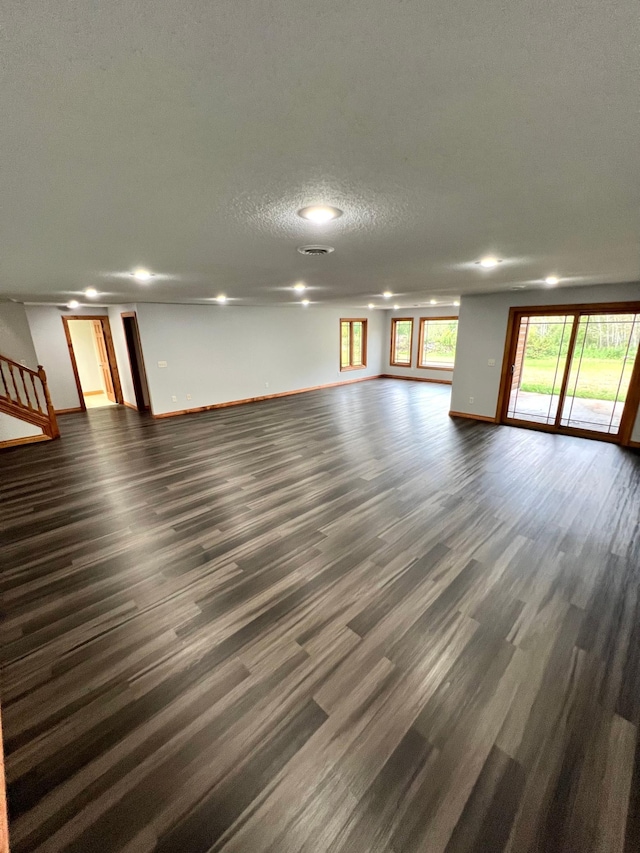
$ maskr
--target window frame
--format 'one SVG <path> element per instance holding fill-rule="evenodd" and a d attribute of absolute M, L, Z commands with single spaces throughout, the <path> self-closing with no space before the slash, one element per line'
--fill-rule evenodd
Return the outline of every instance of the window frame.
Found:
<path fill-rule="evenodd" d="M 419 338 L 417 357 L 417 367 L 421 369 L 430 370 L 453 371 L 455 366 L 455 352 L 453 363 L 449 366 L 425 364 L 421 364 L 422 355 L 424 347 L 424 338 L 425 324 L 430 321 L 454 321 L 459 322 L 459 316 L 435 316 L 431 317 L 420 317 Z"/>
<path fill-rule="evenodd" d="M 340 319 L 339 324 L 339 358 L 340 372 L 363 369 L 367 368 L 368 325 L 367 318 L 356 317 L 356 318 L 345 317 Z M 362 323 L 362 364 L 352 365 L 353 354 L 353 323 Z M 342 365 L 342 327 L 343 323 L 349 323 L 349 365 L 345 366 Z"/>
<path fill-rule="evenodd" d="M 389 362 L 390 366 L 399 367 L 411 368 L 413 361 L 414 320 L 414 317 L 392 317 L 391 330 L 390 351 Z M 409 353 L 409 362 L 401 362 L 395 361 L 396 341 L 396 332 L 397 324 L 401 322 L 409 322 L 411 326 Z"/>

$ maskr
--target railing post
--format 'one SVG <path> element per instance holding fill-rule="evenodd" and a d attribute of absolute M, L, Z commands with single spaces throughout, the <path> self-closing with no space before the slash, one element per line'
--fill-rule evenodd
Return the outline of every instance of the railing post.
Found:
<path fill-rule="evenodd" d="M 38 375 L 42 383 L 44 396 L 46 401 L 47 411 L 49 418 L 49 434 L 52 439 L 58 438 L 60 435 L 54 408 L 51 400 L 46 377 L 46 373 L 42 365 L 38 365 Z"/>

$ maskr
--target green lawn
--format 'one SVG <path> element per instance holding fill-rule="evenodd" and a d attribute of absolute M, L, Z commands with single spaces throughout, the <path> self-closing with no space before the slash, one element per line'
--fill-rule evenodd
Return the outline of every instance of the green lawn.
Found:
<path fill-rule="evenodd" d="M 600 359 L 584 358 L 582 362 L 578 387 L 574 396 L 580 398 L 606 400 L 615 400 L 620 379 L 621 362 L 616 359 Z M 546 394 L 559 393 L 562 379 L 562 370 L 560 370 L 555 382 L 555 387 L 551 390 L 557 361 L 553 358 L 525 359 L 521 385 L 521 390 Z M 630 371 L 627 371 L 627 383 L 623 383 L 617 400 L 625 401 Z M 573 385 L 570 377 L 569 393 Z"/>

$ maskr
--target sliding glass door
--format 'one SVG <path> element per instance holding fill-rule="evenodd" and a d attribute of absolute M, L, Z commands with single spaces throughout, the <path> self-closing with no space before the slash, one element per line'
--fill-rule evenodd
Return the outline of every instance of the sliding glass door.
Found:
<path fill-rule="evenodd" d="M 640 345 L 640 305 L 633 314 L 626 308 L 610 306 L 605 310 L 583 306 L 557 308 L 519 309 L 513 312 L 510 339 L 504 373 L 502 422 L 533 426 L 545 430 L 599 436 L 615 441 L 628 426 L 628 420 L 636 415 L 640 378 L 638 352 Z M 629 397 L 633 398 L 630 412 L 626 405 Z"/>

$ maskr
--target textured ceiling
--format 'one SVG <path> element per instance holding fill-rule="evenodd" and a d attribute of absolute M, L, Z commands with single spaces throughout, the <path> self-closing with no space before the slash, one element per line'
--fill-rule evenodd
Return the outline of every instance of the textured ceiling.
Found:
<path fill-rule="evenodd" d="M 292 0 L 83 0 L 31 3 L 10 0 L 3 5 L 0 40 L 0 294 L 26 301 L 66 301 L 93 285 L 102 293 L 99 301 L 192 301 L 224 293 L 239 303 L 292 301 L 291 284 L 304 279 L 312 300 L 378 304 L 381 290 L 392 289 L 401 305 L 523 285 L 537 288 L 546 274 L 558 273 L 566 285 L 639 280 L 640 274 L 640 13 L 637 0 L 481 0 L 331 0 L 315 3 Z M 296 217 L 296 209 L 316 201 L 338 205 L 345 214 L 321 229 Z M 301 257 L 296 246 L 320 242 L 335 246 L 335 253 L 322 259 Z M 159 273 L 148 286 L 136 283 L 126 272 L 139 264 Z M 473 262 L 489 252 L 506 259 L 496 271 L 484 272 Z"/>

